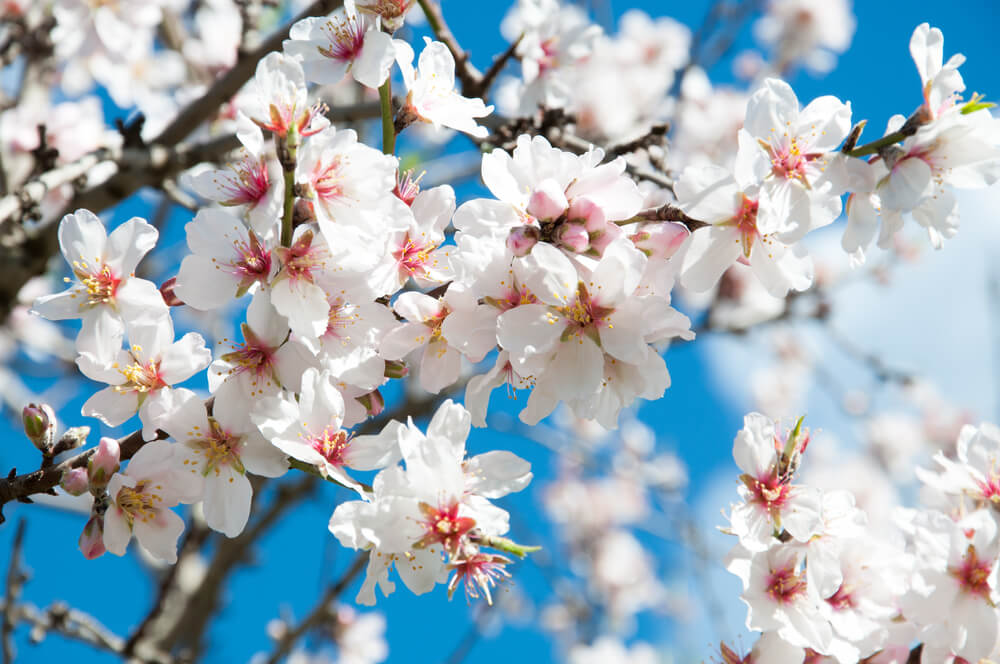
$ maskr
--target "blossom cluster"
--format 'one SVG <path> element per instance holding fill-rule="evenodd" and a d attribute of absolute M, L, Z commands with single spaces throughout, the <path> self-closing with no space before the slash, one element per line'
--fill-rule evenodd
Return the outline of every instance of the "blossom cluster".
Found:
<path fill-rule="evenodd" d="M 996 503 L 996 464 L 1000 435 L 995 425 L 965 426 L 958 437 L 956 460 L 937 454 L 938 470 L 918 470 L 917 474 L 931 490 L 926 508 L 895 511 L 890 528 L 871 524 L 849 490 L 823 490 L 794 482 L 811 436 L 800 420 L 787 432 L 765 416 L 751 412 L 734 442 L 733 454 L 741 470 L 740 503 L 732 507 L 728 531 L 739 539 L 727 558 L 727 568 L 743 582 L 742 600 L 748 605 L 747 628 L 764 634 L 743 661 L 762 662 L 834 661 L 855 662 L 874 656 L 881 662 L 908 661 L 912 643 L 922 643 L 922 662 L 977 661 L 994 658 L 1000 651 L 997 576 L 1000 557 Z M 725 661 L 741 661 L 731 649 L 723 648 Z"/>

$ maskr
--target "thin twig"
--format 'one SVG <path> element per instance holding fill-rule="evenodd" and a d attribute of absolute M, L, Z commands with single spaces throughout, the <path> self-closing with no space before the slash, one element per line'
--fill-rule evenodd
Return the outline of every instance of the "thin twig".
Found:
<path fill-rule="evenodd" d="M 3 609 L 2 622 L 0 639 L 2 639 L 2 649 L 5 664 L 12 664 L 15 654 L 14 647 L 12 641 L 12 635 L 15 624 L 13 610 L 19 600 L 25 578 L 20 568 L 21 558 L 21 553 L 26 525 L 26 521 L 22 518 L 19 522 L 12 545 L 11 554 L 6 577 L 6 600 Z"/>
<path fill-rule="evenodd" d="M 361 551 L 355 557 L 351 565 L 337 581 L 336 583 L 329 587 L 307 616 L 297 625 L 281 636 L 267 661 L 267 664 L 276 664 L 289 654 L 296 643 L 307 633 L 314 628 L 320 626 L 324 621 L 329 620 L 332 615 L 331 603 L 342 594 L 354 579 L 368 565 L 369 551 Z"/>

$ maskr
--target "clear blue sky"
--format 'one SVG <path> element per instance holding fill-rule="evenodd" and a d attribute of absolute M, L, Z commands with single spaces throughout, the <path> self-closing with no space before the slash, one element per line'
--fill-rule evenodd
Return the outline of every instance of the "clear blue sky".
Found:
<path fill-rule="evenodd" d="M 800 73 L 792 82 L 802 101 L 828 93 L 851 100 L 856 119 L 869 118 L 870 140 L 894 113 L 908 114 L 920 103 L 919 80 L 906 48 L 914 26 L 926 20 L 944 31 L 946 56 L 961 50 L 969 59 L 962 69 L 969 91 L 985 92 L 990 100 L 1000 97 L 1000 76 L 996 68 L 996 2 L 989 0 L 969 0 L 948 5 L 924 0 L 902 2 L 856 1 L 858 27 L 851 50 L 840 57 L 838 69 L 821 80 Z M 255 566 L 236 575 L 227 593 L 225 610 L 212 634 L 215 662 L 244 661 L 254 652 L 268 648 L 264 625 L 282 609 L 301 617 L 321 589 L 354 554 L 339 547 L 325 528 L 334 504 L 347 496 L 327 486 L 316 499 L 302 507 L 264 542 Z M 7 505 L 7 523 L 0 527 L 0 569 L 5 571 L 15 522 L 22 516 L 30 517 L 24 556 L 33 573 L 25 597 L 40 606 L 59 598 L 92 613 L 118 634 L 126 634 L 150 602 L 153 582 L 133 557 L 121 559 L 108 555 L 94 562 L 85 561 L 75 548 L 83 517 L 26 505 Z M 696 343 L 670 349 L 667 358 L 674 384 L 661 401 L 644 405 L 639 416 L 656 427 L 663 449 L 675 449 L 690 467 L 693 499 L 702 481 L 731 464 L 731 442 L 743 414 L 722 409 L 715 386 L 706 383 L 706 370 Z M 467 632 L 471 611 L 460 597 L 448 603 L 443 587 L 428 597 L 415 598 L 402 588 L 378 606 L 389 617 L 390 663 L 441 662 Z M 481 68 L 505 46 L 497 28 L 507 3 L 444 1 L 444 11 L 456 34 Z M 552 645 L 530 624 L 505 627 L 500 634 L 478 644 L 470 658 L 482 664 L 506 663 L 514 657 L 531 662 L 554 662 Z M 469 442 L 470 453 L 505 447 L 533 461 L 536 485 L 504 503 L 516 514 L 531 514 L 541 509 L 538 491 L 551 473 L 552 455 L 531 442 L 491 432 L 475 432 Z M 69 661 L 88 662 L 116 661 L 54 636 L 37 648 L 27 645 L 23 628 L 17 640 L 23 662 Z M 615 14 L 636 6 L 654 15 L 667 14 L 696 27 L 710 4 L 704 0 L 660 1 L 647 0 L 630 3 L 616 1 L 611 4 Z M 36 456 L 7 420 L 1 424 L 0 471 L 16 465 L 21 472 L 31 469 Z M 540 603 L 549 591 L 539 572 L 527 563 L 513 569 L 519 588 Z M 661 620 L 643 620 L 638 635 L 654 643 L 669 643 L 671 625 Z M 188 214 L 175 213 L 165 233 L 178 239 Z M 730 81 L 729 62 L 723 62 L 713 73 L 718 81 Z M 118 220 L 148 212 L 135 200 Z M 651 542 L 656 554 L 669 561 L 676 552 Z M 65 412 L 75 413 L 88 393 L 72 401 Z M 530 516 L 517 527 L 535 529 L 542 526 Z M 691 653 L 691 661 L 699 661 L 711 654 L 707 650 Z M 748 33 L 737 47 L 752 45 Z M 100 427 L 95 425 L 91 442 L 96 442 Z M 41 387 L 45 377 L 30 379 Z"/>

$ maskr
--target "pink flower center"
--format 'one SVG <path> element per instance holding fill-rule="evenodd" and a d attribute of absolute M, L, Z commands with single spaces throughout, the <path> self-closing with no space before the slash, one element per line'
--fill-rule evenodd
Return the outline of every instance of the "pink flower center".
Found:
<path fill-rule="evenodd" d="M 329 20 L 323 25 L 322 30 L 326 35 L 329 43 L 328 47 L 318 47 L 319 52 L 326 57 L 343 62 L 352 62 L 359 56 L 363 47 L 365 38 L 365 26 L 361 17 L 348 16 L 338 20 Z"/>
<path fill-rule="evenodd" d="M 269 385 L 274 375 L 275 353 L 277 349 L 268 345 L 255 334 L 247 323 L 242 323 L 242 328 L 244 339 L 244 344 L 234 346 L 234 350 L 221 356 L 221 359 L 233 365 L 228 372 L 229 376 L 234 376 L 242 374 L 251 374 L 252 387 L 251 396 L 262 392 L 257 389 L 261 380 Z"/>
<path fill-rule="evenodd" d="M 1000 504 L 1000 476 L 995 465 L 990 470 L 984 481 L 976 481 L 981 493 L 982 499 L 992 502 L 996 504 Z"/>
<path fill-rule="evenodd" d="M 805 181 L 806 175 L 806 167 L 811 156 L 802 154 L 796 138 L 792 138 L 790 144 L 776 147 L 772 145 L 767 145 L 767 149 L 771 153 L 772 173 L 776 176 L 782 178 L 793 178 Z"/>
<path fill-rule="evenodd" d="M 270 186 L 270 180 L 266 163 L 261 159 L 246 153 L 240 163 L 230 164 L 231 173 L 214 182 L 227 198 L 220 202 L 224 205 L 258 204 L 268 193 Z"/>
<path fill-rule="evenodd" d="M 147 491 L 146 482 L 138 482 L 135 487 L 121 486 L 115 498 L 115 503 L 131 526 L 136 518 L 143 522 L 147 522 L 155 518 L 157 509 L 157 503 L 163 502 L 162 496 L 152 491 Z M 153 489 L 162 490 L 162 485 L 156 485 Z"/>
<path fill-rule="evenodd" d="M 564 340 L 570 336 L 586 334 L 592 335 L 596 333 L 598 328 L 609 325 L 607 319 L 614 310 L 609 308 L 599 306 L 590 296 L 586 287 L 582 282 L 578 282 L 577 294 L 572 303 L 566 306 L 555 308 L 567 324 L 566 330 L 563 334 Z"/>
<path fill-rule="evenodd" d="M 842 584 L 834 594 L 825 600 L 836 610 L 841 611 L 850 609 L 855 606 L 855 600 L 853 594 L 853 589 L 843 584 Z"/>
<path fill-rule="evenodd" d="M 539 76 L 543 75 L 546 71 L 559 67 L 558 52 L 558 41 L 557 37 L 552 37 L 539 44 L 543 55 L 538 59 L 539 72 Z"/>
<path fill-rule="evenodd" d="M 293 280 L 303 280 L 310 283 L 314 282 L 313 273 L 324 269 L 328 255 L 326 248 L 321 244 L 313 247 L 314 233 L 310 230 L 303 233 L 299 239 L 290 247 L 286 248 L 279 247 L 276 250 L 284 266 L 282 271 L 284 275 Z"/>
<path fill-rule="evenodd" d="M 426 264 L 430 257 L 430 253 L 435 249 L 437 245 L 422 243 L 411 238 L 407 232 L 406 237 L 399 248 L 391 253 L 399 267 L 400 271 L 410 276 L 423 276 L 427 274 Z"/>
<path fill-rule="evenodd" d="M 102 264 L 96 269 L 92 269 L 86 262 L 74 261 L 72 266 L 74 273 L 86 290 L 86 301 L 83 306 L 93 307 L 104 304 L 114 306 L 116 292 L 122 280 L 107 264 Z"/>
<path fill-rule="evenodd" d="M 221 474 L 221 467 L 231 467 L 241 474 L 246 472 L 240 456 L 241 446 L 246 436 L 231 433 L 225 429 L 214 418 L 208 417 L 209 431 L 200 433 L 203 437 L 193 438 L 185 442 L 195 455 L 202 458 L 200 468 L 201 473 L 204 477 L 213 472 L 217 476 Z M 189 463 L 189 459 L 184 461 L 185 465 Z M 197 462 L 193 469 L 199 467 Z"/>
<path fill-rule="evenodd" d="M 744 195 L 740 207 L 735 216 L 728 224 L 735 225 L 740 232 L 740 237 L 743 248 L 743 254 L 746 259 L 749 259 L 754 242 L 760 235 L 757 227 L 758 201 L 752 200 Z"/>
<path fill-rule="evenodd" d="M 350 446 L 352 438 L 348 433 L 340 429 L 327 426 L 322 433 L 314 437 L 311 441 L 312 448 L 317 452 L 332 466 L 341 467 L 345 465 L 344 456 Z"/>
<path fill-rule="evenodd" d="M 117 363 L 113 366 L 125 377 L 125 383 L 114 386 L 114 390 L 121 394 L 136 393 L 141 396 L 155 391 L 167 385 L 160 375 L 160 360 L 153 360 L 143 363 L 135 357 L 136 353 L 142 350 L 134 345 L 130 353 L 134 362 L 124 367 L 119 367 Z"/>
<path fill-rule="evenodd" d="M 463 537 L 477 525 L 473 518 L 459 516 L 459 505 L 456 501 L 446 506 L 434 507 L 426 503 L 420 503 L 419 507 L 425 518 L 421 523 L 426 531 L 423 538 L 414 545 L 418 548 L 422 548 L 436 542 L 442 544 L 446 550 L 454 554 L 458 551 Z"/>
<path fill-rule="evenodd" d="M 423 173 L 416 178 L 412 178 L 412 170 L 408 170 L 401 174 L 397 174 L 397 182 L 393 192 L 396 197 L 403 201 L 406 205 L 411 206 L 420 191 L 419 182 L 423 175 Z"/>
<path fill-rule="evenodd" d="M 983 598 L 988 600 L 991 593 L 989 578 L 995 561 L 980 559 L 974 546 L 970 543 L 961 563 L 957 568 L 952 568 L 948 571 L 958 582 L 961 588 L 965 593 Z"/>
<path fill-rule="evenodd" d="M 247 240 L 234 242 L 235 258 L 230 262 L 228 272 L 240 278 L 241 282 L 241 288 L 248 288 L 253 283 L 258 281 L 262 283 L 266 282 L 271 270 L 271 264 L 272 260 L 270 251 L 260 241 L 251 229 Z"/>
<path fill-rule="evenodd" d="M 343 196 L 341 168 L 346 165 L 346 159 L 341 155 L 337 155 L 329 162 L 318 161 L 314 168 L 310 179 L 316 196 L 323 201 L 337 200 Z"/>
<path fill-rule="evenodd" d="M 806 582 L 789 567 L 777 570 L 773 570 L 767 580 L 766 593 L 776 602 L 780 604 L 788 604 L 793 602 L 806 591 Z"/>
<path fill-rule="evenodd" d="M 450 598 L 461 581 L 464 585 L 465 593 L 468 598 L 478 599 L 480 595 L 484 596 L 488 604 L 492 604 L 491 590 L 498 582 L 512 577 L 505 567 L 511 561 L 503 556 L 493 554 L 477 553 L 462 559 L 455 560 L 448 565 L 454 571 L 454 575 L 449 582 L 448 586 Z"/>

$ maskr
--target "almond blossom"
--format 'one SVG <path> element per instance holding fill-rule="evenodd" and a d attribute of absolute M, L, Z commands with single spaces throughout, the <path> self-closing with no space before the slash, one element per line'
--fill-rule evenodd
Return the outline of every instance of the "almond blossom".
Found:
<path fill-rule="evenodd" d="M 405 468 L 394 466 L 381 471 L 374 481 L 372 502 L 356 501 L 339 504 L 331 518 L 330 529 L 343 545 L 358 549 L 371 547 L 367 577 L 356 599 L 363 604 L 374 604 L 376 584 L 387 595 L 395 588 L 387 576 L 394 565 L 409 589 L 417 595 L 426 592 L 447 575 L 443 554 L 451 554 L 458 575 L 470 579 L 478 591 L 487 592 L 496 571 L 488 566 L 502 563 L 491 556 L 479 557 L 473 534 L 479 539 L 503 535 L 508 529 L 508 514 L 489 501 L 522 489 L 531 481 L 530 467 L 525 461 L 508 452 L 495 451 L 465 459 L 465 444 L 471 425 L 469 412 L 449 400 L 438 408 L 424 434 L 410 421 L 407 426 L 398 428 L 398 442 Z"/>
<path fill-rule="evenodd" d="M 288 470 L 285 454 L 265 441 L 256 428 L 245 420 L 244 405 L 230 400 L 215 401 L 211 416 L 207 413 L 204 402 L 189 390 L 176 390 L 165 410 L 169 413 L 162 426 L 176 442 L 170 464 L 175 472 L 197 480 L 202 490 L 198 496 L 202 499 L 206 523 L 213 529 L 223 533 L 228 537 L 235 537 L 243 531 L 249 517 L 253 490 L 247 473 L 268 477 L 279 477 Z"/>
<path fill-rule="evenodd" d="M 330 478 L 365 495 L 361 485 L 346 473 L 347 468 L 365 471 L 378 470 L 396 462 L 399 457 L 398 429 L 403 425 L 391 421 L 380 434 L 375 436 L 355 436 L 341 428 L 344 415 L 344 399 L 334 386 L 330 372 L 309 368 L 303 376 L 298 401 L 286 393 L 264 399 L 250 417 L 270 443 L 289 456 L 317 467 L 324 477 Z"/>
<path fill-rule="evenodd" d="M 129 349 L 119 351 L 115 360 L 106 364 L 84 351 L 76 361 L 82 373 L 93 380 L 107 383 L 109 386 L 90 397 L 82 408 L 82 415 L 97 418 L 109 426 L 121 425 L 138 411 L 142 424 L 144 436 L 152 437 L 157 429 L 163 426 L 166 415 L 161 401 L 169 398 L 172 385 L 183 382 L 211 364 L 211 353 L 199 333 L 189 332 L 175 342 L 173 325 L 170 317 L 166 316 L 156 320 L 139 322 L 129 329 Z"/>
<path fill-rule="evenodd" d="M 302 67 L 296 59 L 273 51 L 259 61 L 251 87 L 251 92 L 243 101 L 242 110 L 257 125 L 272 132 L 283 140 L 291 131 L 303 137 L 315 134 L 329 126 L 329 121 L 322 115 L 319 105 L 308 105 L 305 77 Z"/>
<path fill-rule="evenodd" d="M 489 306 L 476 303 L 471 297 L 449 290 L 442 298 L 436 298 L 416 292 L 405 292 L 397 298 L 393 308 L 406 321 L 383 337 L 379 352 L 386 360 L 400 360 L 410 353 L 423 348 L 420 363 L 420 384 L 427 391 L 437 393 L 458 379 L 463 354 L 473 362 L 479 362 L 496 345 L 495 314 Z"/>
<path fill-rule="evenodd" d="M 413 68 L 414 50 L 405 41 L 395 40 L 396 56 L 408 91 L 402 114 L 433 124 L 436 128 L 447 127 L 458 130 L 479 138 L 484 138 L 489 134 L 488 129 L 477 124 L 476 119 L 489 115 L 494 107 L 485 105 L 481 99 L 464 97 L 455 90 L 455 59 L 444 44 L 425 37 L 425 47 L 420 56 L 417 68 Z"/>
<path fill-rule="evenodd" d="M 59 226 L 59 241 L 61 250 L 74 275 L 74 279 L 65 279 L 71 286 L 63 292 L 38 298 L 32 309 L 33 313 L 51 320 L 81 318 L 82 325 L 77 341 L 77 350 L 89 352 L 99 361 L 108 360 L 116 354 L 121 345 L 126 325 L 142 318 L 156 319 L 167 315 L 167 308 L 156 286 L 151 282 L 135 277 L 136 265 L 155 244 L 158 237 L 158 231 L 142 219 L 133 218 L 118 227 L 108 235 L 102 222 L 89 210 L 79 210 L 64 217 Z"/>
<path fill-rule="evenodd" d="M 277 233 L 278 220 L 281 214 L 284 192 L 281 166 L 276 158 L 268 152 L 261 129 L 242 112 L 237 113 L 237 135 L 243 147 L 237 159 L 222 169 L 207 169 L 190 178 L 191 187 L 200 195 L 226 206 L 243 206 L 253 231 L 262 237 L 268 239 Z"/>
<path fill-rule="evenodd" d="M 277 271 L 277 261 L 273 251 L 274 234 L 270 240 L 264 239 L 229 212 L 208 208 L 199 211 L 185 227 L 188 247 L 192 253 L 183 258 L 173 292 L 185 303 L 199 310 L 212 310 L 224 306 L 232 300 L 269 283 Z"/>
<path fill-rule="evenodd" d="M 133 456 L 124 472 L 112 475 L 107 487 L 110 503 L 103 520 L 103 542 L 108 552 L 120 556 L 124 555 L 132 535 L 155 558 L 170 563 L 176 562 L 177 541 L 184 529 L 184 520 L 169 508 L 182 502 L 187 503 L 197 499 L 201 486 L 200 480 L 177 470 L 171 462 L 176 448 L 166 441 L 155 441 L 145 445 Z"/>
<path fill-rule="evenodd" d="M 290 39 L 283 41 L 283 51 L 300 59 L 307 80 L 324 85 L 338 84 L 348 72 L 360 83 L 370 88 L 377 88 L 385 82 L 395 58 L 395 51 L 391 37 L 380 30 L 378 16 L 373 22 L 364 14 L 359 14 L 355 8 L 355 3 L 349 0 L 327 17 L 306 18 L 294 24 L 289 33 Z"/>
<path fill-rule="evenodd" d="M 758 183 L 747 179 L 738 171 L 735 176 L 716 165 L 700 168 L 690 167 L 683 172 L 675 185 L 678 201 L 687 215 L 710 225 L 692 232 L 685 251 L 680 283 L 696 291 L 704 291 L 712 287 L 729 267 L 738 261 L 747 263 L 770 294 L 782 298 L 790 289 L 800 291 L 810 287 L 813 277 L 813 265 L 801 245 L 794 244 L 795 236 L 784 233 L 774 217 L 760 219 L 760 187 Z"/>

